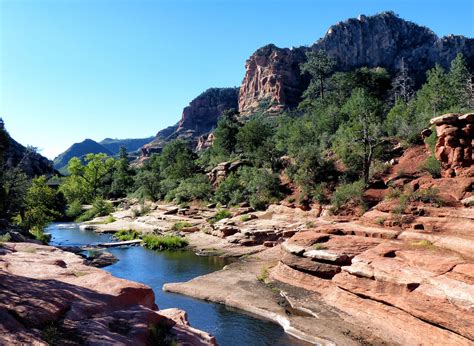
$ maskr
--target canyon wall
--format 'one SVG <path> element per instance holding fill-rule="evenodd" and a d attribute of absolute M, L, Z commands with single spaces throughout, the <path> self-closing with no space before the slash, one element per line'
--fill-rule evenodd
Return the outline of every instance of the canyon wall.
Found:
<path fill-rule="evenodd" d="M 238 88 L 210 88 L 191 101 L 188 106 L 183 109 L 181 120 L 176 124 L 158 132 L 154 140 L 142 148 L 142 156 L 148 156 L 155 152 L 160 152 L 164 145 L 171 140 L 181 138 L 192 142 L 196 144 L 200 136 L 208 133 L 214 129 L 219 118 L 225 110 L 238 108 Z"/>
<path fill-rule="evenodd" d="M 259 49 L 246 61 L 246 73 L 239 92 L 239 111 L 244 114 L 248 114 L 257 108 L 262 101 L 269 100 L 273 103 L 270 107 L 277 109 L 292 107 L 298 104 L 309 82 L 300 73 L 299 64 L 306 60 L 305 52 L 324 49 L 337 61 L 337 71 L 348 71 L 358 67 L 383 67 L 393 74 L 399 69 L 403 59 L 418 85 L 424 81 L 426 71 L 437 63 L 446 68 L 449 67 L 450 62 L 459 52 L 463 53 L 470 68 L 474 71 L 474 40 L 466 37 L 450 35 L 439 39 L 431 30 L 400 18 L 391 11 L 371 16 L 360 15 L 357 19 L 349 19 L 331 26 L 325 36 L 309 47 L 302 47 L 290 49 L 284 49 L 271 45 Z"/>

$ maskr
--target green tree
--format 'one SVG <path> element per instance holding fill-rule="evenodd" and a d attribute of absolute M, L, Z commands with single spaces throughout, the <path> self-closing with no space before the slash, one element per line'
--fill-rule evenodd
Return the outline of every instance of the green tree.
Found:
<path fill-rule="evenodd" d="M 467 65 L 462 53 L 458 53 L 455 59 L 452 60 L 450 70 L 448 76 L 447 76 L 451 94 L 451 98 L 450 102 L 452 107 L 461 110 L 468 110 L 472 103 L 471 75 L 467 67 Z"/>
<path fill-rule="evenodd" d="M 417 93 L 416 96 L 416 111 L 424 120 L 427 123 L 430 118 L 439 115 L 440 112 L 448 110 L 450 106 L 450 91 L 449 80 L 444 70 L 441 66 L 437 65 L 435 67 L 427 72 L 427 81 Z"/>
<path fill-rule="evenodd" d="M 323 50 L 319 50 L 317 51 L 313 51 L 306 53 L 307 58 L 306 62 L 300 65 L 302 75 L 308 73 L 311 77 L 310 84 L 305 92 L 306 96 L 311 95 L 314 97 L 318 92 L 321 98 L 324 99 L 324 95 L 326 79 L 333 73 L 336 63 L 334 59 L 330 56 Z"/>
<path fill-rule="evenodd" d="M 167 179 L 178 180 L 190 177 L 195 173 L 197 168 L 194 161 L 196 156 L 185 141 L 181 140 L 175 140 L 166 145 L 159 157 L 160 172 L 163 178 Z"/>
<path fill-rule="evenodd" d="M 133 176 L 133 171 L 130 166 L 128 158 L 128 154 L 125 147 L 121 146 L 119 153 L 119 158 L 116 160 L 113 174 L 112 179 L 111 191 L 110 192 L 112 196 L 117 197 L 125 197 L 132 189 L 134 181 Z"/>
<path fill-rule="evenodd" d="M 369 181 L 369 172 L 372 161 L 374 159 L 375 149 L 384 142 L 381 129 L 381 119 L 380 115 L 381 103 L 364 89 L 355 89 L 352 95 L 343 107 L 343 111 L 349 115 L 349 121 L 341 127 L 336 135 L 336 139 L 333 144 L 334 151 L 342 158 L 346 165 L 350 168 L 360 169 L 365 183 Z"/>
<path fill-rule="evenodd" d="M 108 186 L 106 179 L 111 177 L 115 164 L 115 160 L 102 153 L 97 154 L 90 154 L 86 155 L 85 160 L 86 164 L 84 165 L 79 158 L 75 157 L 70 160 L 68 164 L 68 171 L 70 172 L 70 176 L 66 177 L 60 188 L 69 203 L 78 200 L 91 203 L 98 195 L 104 197 L 108 192 Z"/>
<path fill-rule="evenodd" d="M 48 224 L 61 216 L 59 212 L 55 209 L 57 200 L 56 193 L 54 190 L 47 186 L 46 177 L 42 176 L 33 180 L 26 194 L 25 201 L 25 210 L 24 215 L 21 219 L 21 226 L 31 231 L 32 234 L 40 240 L 45 241 L 48 239 L 43 235 L 43 230 Z"/>
<path fill-rule="evenodd" d="M 237 113 L 232 110 L 223 113 L 219 120 L 216 128 L 214 132 L 214 141 L 211 149 L 211 156 L 210 161 L 211 165 L 215 165 L 221 162 L 229 160 L 232 154 L 234 154 L 237 142 L 237 135 L 239 131 L 240 125 L 237 119 Z"/>
<path fill-rule="evenodd" d="M 254 165 L 260 167 L 268 164 L 270 168 L 273 166 L 277 157 L 277 153 L 275 149 L 275 145 L 273 141 L 274 129 L 263 117 L 258 117 L 247 122 L 241 127 L 236 137 L 236 148 L 242 153 L 244 157 L 250 159 Z"/>

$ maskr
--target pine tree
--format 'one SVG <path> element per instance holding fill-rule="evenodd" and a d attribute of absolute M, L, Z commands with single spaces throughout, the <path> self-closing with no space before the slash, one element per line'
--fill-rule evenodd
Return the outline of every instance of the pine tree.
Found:
<path fill-rule="evenodd" d="M 308 94 L 316 94 L 319 90 L 319 94 L 322 99 L 324 99 L 325 84 L 326 80 L 333 72 L 336 64 L 335 60 L 324 51 L 320 50 L 318 51 L 311 51 L 306 54 L 307 58 L 307 62 L 301 64 L 301 73 L 303 74 L 308 73 L 311 77 L 311 81 L 309 86 L 306 92 L 305 91 L 306 96 L 311 96 Z"/>
<path fill-rule="evenodd" d="M 469 108 L 473 101 L 472 98 L 472 80 L 465 60 L 462 53 L 458 53 L 455 59 L 452 60 L 450 70 L 448 75 L 448 79 L 450 88 L 450 99 L 451 107 L 458 109 L 465 109 Z"/>

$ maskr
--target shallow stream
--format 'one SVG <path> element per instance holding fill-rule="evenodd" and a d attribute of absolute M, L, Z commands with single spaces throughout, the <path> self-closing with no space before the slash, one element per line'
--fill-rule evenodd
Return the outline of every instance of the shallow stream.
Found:
<path fill-rule="evenodd" d="M 156 299 L 156 303 L 160 309 L 175 307 L 186 311 L 192 326 L 210 333 L 215 336 L 220 345 L 302 345 L 297 340 L 285 334 L 282 328 L 274 323 L 259 319 L 242 312 L 230 309 L 222 305 L 203 301 L 184 296 L 163 291 L 162 287 L 165 283 L 187 281 L 196 277 L 221 269 L 226 263 L 225 259 L 218 257 L 211 257 L 197 256 L 190 250 L 176 251 L 152 251 L 139 246 L 114 248 L 107 250 L 118 258 L 118 262 L 103 269 L 118 277 L 143 283 L 153 288 Z M 60 224 L 56 223 L 49 226 L 45 231 L 53 236 L 49 245 L 60 246 L 79 246 L 111 241 L 110 235 L 80 230 L 77 224 L 71 223 Z"/>

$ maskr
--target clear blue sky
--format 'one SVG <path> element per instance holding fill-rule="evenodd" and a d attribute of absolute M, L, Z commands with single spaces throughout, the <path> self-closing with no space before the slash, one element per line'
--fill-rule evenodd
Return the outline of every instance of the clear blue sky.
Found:
<path fill-rule="evenodd" d="M 44 155 L 53 158 L 73 143 L 88 138 L 100 140 L 106 137 L 133 138 L 154 135 L 157 131 L 178 121 L 183 107 L 198 94 L 209 87 L 239 86 L 243 78 L 245 61 L 253 51 L 269 42 L 285 47 L 311 44 L 326 33 L 328 26 L 363 13 L 368 15 L 391 9 L 402 17 L 428 27 L 441 36 L 451 33 L 474 37 L 474 0 L 421 1 L 361 0 L 330 1 L 268 0 L 174 0 L 0 0 L 0 114 L 12 136 L 22 143 L 39 147 Z"/>

